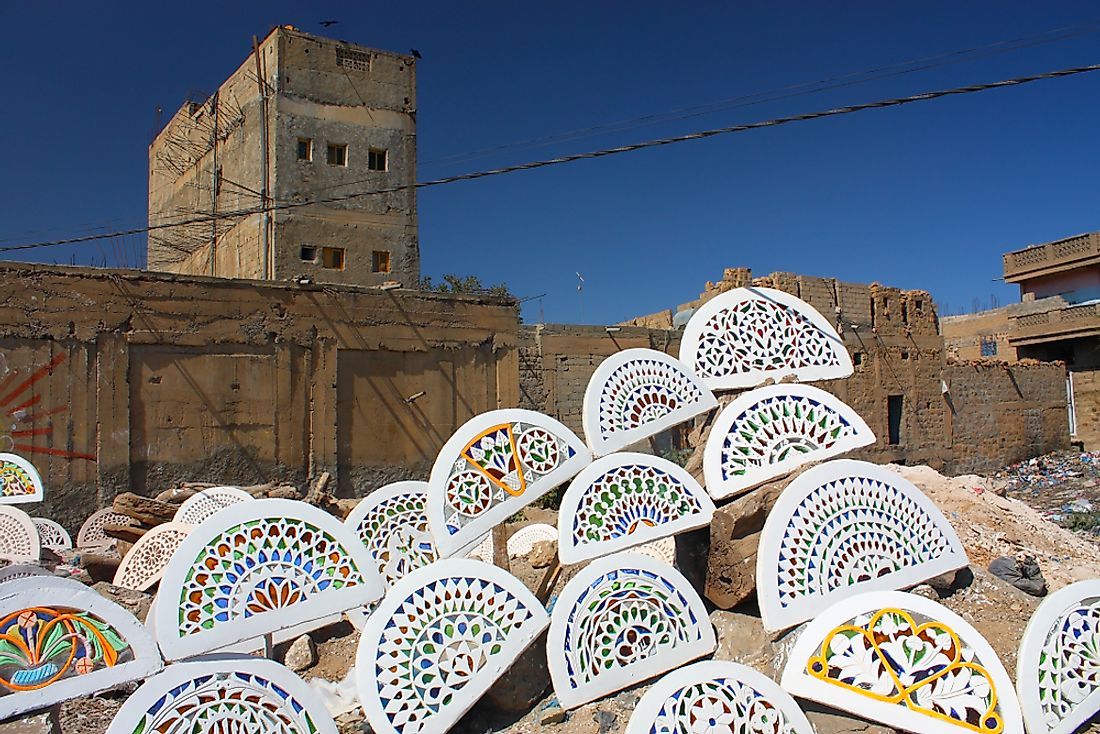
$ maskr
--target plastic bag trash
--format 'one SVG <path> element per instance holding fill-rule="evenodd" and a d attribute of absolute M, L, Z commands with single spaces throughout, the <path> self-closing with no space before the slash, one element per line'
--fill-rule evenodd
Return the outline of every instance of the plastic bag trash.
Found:
<path fill-rule="evenodd" d="M 1046 581 L 1035 558 L 1029 555 L 1024 555 L 1017 558 L 1006 556 L 998 557 L 991 562 L 989 568 L 990 573 L 1010 583 L 1017 588 L 1031 595 L 1039 597 L 1045 596 L 1047 592 Z"/>
<path fill-rule="evenodd" d="M 333 682 L 319 678 L 314 678 L 308 681 L 308 685 L 313 689 L 332 716 L 336 717 L 356 709 L 360 705 L 355 673 L 356 669 L 352 666 L 345 678 L 338 682 Z"/>

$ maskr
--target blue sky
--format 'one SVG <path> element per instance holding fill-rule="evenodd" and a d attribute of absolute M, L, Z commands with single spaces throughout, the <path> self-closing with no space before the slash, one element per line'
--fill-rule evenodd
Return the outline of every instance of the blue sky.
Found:
<path fill-rule="evenodd" d="M 1 129 L 7 144 L 0 182 L 0 246 L 135 226 L 145 221 L 147 148 L 158 104 L 170 115 L 191 90 L 211 90 L 246 57 L 252 37 L 279 23 L 387 50 L 418 51 L 420 180 L 567 153 L 930 90 L 1100 62 L 1100 7 L 1095 3 L 972 2 L 604 3 L 113 3 L 3 2 L 0 51 L 7 72 Z M 610 323 L 688 301 L 728 266 L 750 266 L 757 275 L 779 270 L 930 290 L 947 314 L 1016 299 L 1015 289 L 997 282 L 1003 251 L 1100 228 L 1099 71 L 1078 77 L 733 135 L 424 190 L 419 201 L 423 271 L 427 275 L 476 274 L 485 283 L 506 282 L 519 297 L 547 294 L 524 305 L 524 319 L 563 322 Z M 1080 35 L 1007 53 L 964 54 L 937 68 L 678 119 L 470 156 L 462 154 L 798 85 L 1069 27 Z M 46 262 L 135 264 L 145 240 L 137 235 L 117 241 L 28 251 L 19 257 Z M 318 20 L 340 21 L 325 31 Z"/>

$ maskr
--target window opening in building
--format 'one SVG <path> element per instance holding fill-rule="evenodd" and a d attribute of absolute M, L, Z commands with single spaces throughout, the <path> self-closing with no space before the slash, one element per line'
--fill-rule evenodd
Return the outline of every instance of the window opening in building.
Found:
<path fill-rule="evenodd" d="M 388 162 L 387 150 L 378 149 L 370 149 L 368 153 L 368 169 L 376 171 L 386 171 Z"/>
<path fill-rule="evenodd" d="M 309 138 L 298 138 L 297 145 L 297 159 L 303 161 L 313 161 L 313 141 Z"/>
<path fill-rule="evenodd" d="M 317 262 L 317 248 L 310 246 L 302 246 L 300 249 L 300 260 L 308 262 Z"/>
<path fill-rule="evenodd" d="M 900 444 L 900 435 L 903 413 L 903 395 L 888 395 L 888 442 L 891 446 Z"/>
<path fill-rule="evenodd" d="M 372 257 L 372 271 L 378 273 L 387 273 L 391 271 L 390 251 L 374 251 Z"/>
<path fill-rule="evenodd" d="M 338 66 L 357 71 L 366 72 L 370 72 L 371 60 L 371 54 L 365 52 L 342 48 L 336 48 L 336 61 Z"/>
<path fill-rule="evenodd" d="M 900 356 L 902 360 L 908 360 L 910 356 L 909 352 L 907 351 L 902 351 Z"/>
<path fill-rule="evenodd" d="M 347 158 L 348 146 L 345 144 L 333 144 L 329 143 L 327 147 L 327 163 L 331 165 L 343 166 L 347 166 Z"/>
<path fill-rule="evenodd" d="M 853 362 L 855 366 L 860 366 L 863 362 L 863 352 L 855 352 L 853 356 Z"/>
<path fill-rule="evenodd" d="M 998 355 L 998 346 L 996 338 L 992 336 L 982 336 L 980 339 L 980 355 L 983 357 L 990 357 Z"/>
<path fill-rule="evenodd" d="M 331 269 L 343 270 L 345 266 L 345 249 L 334 247 L 323 247 L 321 252 L 322 256 L 322 265 L 324 268 Z"/>

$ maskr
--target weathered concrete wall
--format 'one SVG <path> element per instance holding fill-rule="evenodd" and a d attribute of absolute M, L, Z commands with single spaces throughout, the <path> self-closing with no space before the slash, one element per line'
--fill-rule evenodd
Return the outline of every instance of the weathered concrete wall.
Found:
<path fill-rule="evenodd" d="M 390 478 L 426 474 L 439 447 L 459 425 L 477 412 L 518 404 L 516 345 L 518 317 L 515 305 L 499 299 L 346 287 L 282 285 L 265 282 L 0 263 L 0 277 L 14 286 L 0 304 L 0 405 L 12 421 L 0 442 L 33 461 L 47 482 L 46 512 L 71 524 L 122 491 L 154 492 L 180 479 L 244 484 L 279 478 L 301 484 L 325 470 L 334 473 L 342 495 L 360 494 Z"/>
<path fill-rule="evenodd" d="M 1086 450 L 1100 450 L 1100 369 L 1084 369 L 1072 371 L 1073 392 L 1077 431 L 1074 438 L 1082 442 Z"/>

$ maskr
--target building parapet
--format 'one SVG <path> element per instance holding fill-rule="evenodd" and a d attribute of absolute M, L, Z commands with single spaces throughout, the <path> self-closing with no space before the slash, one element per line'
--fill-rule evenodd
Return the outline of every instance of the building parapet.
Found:
<path fill-rule="evenodd" d="M 1022 346 L 1060 340 L 1082 338 L 1092 336 L 1100 336 L 1100 303 L 1089 303 L 1022 315 L 1010 318 L 1008 341 L 1014 346 Z"/>
<path fill-rule="evenodd" d="M 1087 265 L 1100 264 L 1100 231 L 1075 236 L 1003 254 L 1004 280 L 1008 283 L 1018 283 L 1025 280 L 1057 273 Z"/>

